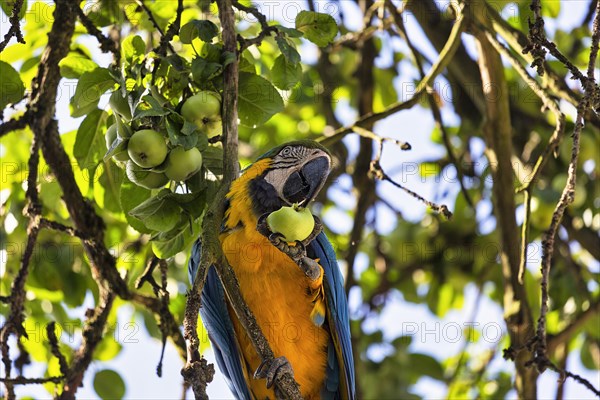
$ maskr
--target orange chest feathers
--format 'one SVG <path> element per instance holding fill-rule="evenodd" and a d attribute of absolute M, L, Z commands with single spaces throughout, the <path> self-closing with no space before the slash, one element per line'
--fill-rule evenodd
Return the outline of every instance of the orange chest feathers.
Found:
<path fill-rule="evenodd" d="M 243 296 L 256 318 L 276 357 L 285 356 L 291 364 L 296 379 L 305 398 L 318 398 L 325 374 L 326 352 L 329 335 L 323 328 L 314 325 L 310 318 L 313 307 L 308 280 L 298 266 L 257 233 L 249 238 L 244 230 L 239 230 L 222 238 L 223 249 L 238 278 Z M 251 378 L 261 361 L 238 320 L 230 309 L 230 313 L 242 353 L 247 364 L 247 375 L 250 379 L 250 387 L 257 399 L 275 398 L 272 389 L 268 391 L 264 380 L 255 380 Z"/>

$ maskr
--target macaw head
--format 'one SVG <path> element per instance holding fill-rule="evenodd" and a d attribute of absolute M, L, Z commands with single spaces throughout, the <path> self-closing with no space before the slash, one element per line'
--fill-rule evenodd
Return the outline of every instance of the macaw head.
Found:
<path fill-rule="evenodd" d="M 248 178 L 248 188 L 256 217 L 265 213 L 274 211 L 284 206 L 290 206 L 296 203 L 305 208 L 317 195 L 323 186 L 331 169 L 331 157 L 328 151 L 321 145 L 316 142 L 308 140 L 301 140 L 286 143 L 271 150 L 263 155 L 251 166 L 244 170 L 241 179 Z"/>

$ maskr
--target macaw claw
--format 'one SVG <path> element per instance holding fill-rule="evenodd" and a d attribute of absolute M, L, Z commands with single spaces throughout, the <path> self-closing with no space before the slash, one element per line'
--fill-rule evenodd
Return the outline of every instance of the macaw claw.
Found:
<path fill-rule="evenodd" d="M 267 238 L 271 244 L 293 260 L 311 280 L 315 280 L 319 278 L 321 272 L 319 264 L 314 260 L 308 257 L 306 251 L 306 246 L 316 238 L 323 231 L 323 226 L 319 218 L 314 216 L 315 222 L 315 226 L 311 234 L 304 241 L 296 241 L 292 246 L 285 241 L 280 233 L 273 233 L 268 226 L 267 222 L 268 212 L 259 217 L 257 224 L 257 231 Z"/>
<path fill-rule="evenodd" d="M 273 359 L 269 366 L 267 368 L 267 362 L 263 361 L 259 366 L 254 374 L 254 379 L 266 379 L 266 383 L 268 390 L 272 387 L 278 375 L 288 372 L 293 378 L 294 374 L 290 363 L 284 356 Z"/>

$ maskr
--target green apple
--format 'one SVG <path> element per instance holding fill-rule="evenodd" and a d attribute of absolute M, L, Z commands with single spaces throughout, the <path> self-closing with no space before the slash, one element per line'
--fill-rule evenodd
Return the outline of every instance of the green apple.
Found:
<path fill-rule="evenodd" d="M 144 169 L 140 167 L 131 160 L 126 162 L 126 173 L 129 180 L 135 183 L 139 186 L 149 189 L 157 189 L 162 187 L 166 185 L 169 180 L 165 174 Z"/>
<path fill-rule="evenodd" d="M 112 144 L 117 138 L 117 124 L 113 124 L 107 129 L 105 138 L 106 142 L 107 149 L 110 149 Z M 124 150 L 112 156 L 113 160 L 118 161 L 124 162 L 129 160 L 129 156 L 127 150 Z"/>
<path fill-rule="evenodd" d="M 115 90 L 111 95 L 109 99 L 109 104 L 113 111 L 118 114 L 127 121 L 131 121 L 132 117 L 131 109 L 128 101 L 127 96 L 123 97 L 121 91 L 122 90 Z"/>
<path fill-rule="evenodd" d="M 187 120 L 196 124 L 200 132 L 205 134 L 210 138 L 222 134 L 222 124 L 220 111 L 221 109 L 221 100 L 218 93 L 210 91 L 201 91 L 186 100 L 181 109 L 181 115 Z"/>
<path fill-rule="evenodd" d="M 127 148 L 129 156 L 138 166 L 145 168 L 150 168 L 155 167 L 163 163 L 167 156 L 168 152 L 168 147 L 162 134 L 156 131 L 148 129 L 143 129 L 134 133 L 129 140 Z"/>
<path fill-rule="evenodd" d="M 166 175 L 169 179 L 177 181 L 184 181 L 199 171 L 202 166 L 202 156 L 199 150 L 194 147 L 186 151 L 183 147 L 179 146 L 170 151 L 165 172 Z"/>
<path fill-rule="evenodd" d="M 307 208 L 299 208 L 296 204 L 291 207 L 283 207 L 267 216 L 267 223 L 272 232 L 278 233 L 282 234 L 284 238 L 287 242 L 302 241 L 306 239 L 313 231 L 315 224 L 314 218 Z"/>

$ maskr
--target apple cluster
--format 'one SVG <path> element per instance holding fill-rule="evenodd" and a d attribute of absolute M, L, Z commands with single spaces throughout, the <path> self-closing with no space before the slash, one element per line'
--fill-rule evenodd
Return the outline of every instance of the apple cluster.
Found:
<path fill-rule="evenodd" d="M 137 185 L 149 189 L 158 189 L 163 187 L 170 181 L 182 182 L 187 180 L 202 170 L 203 160 L 202 154 L 196 146 L 186 150 L 182 145 L 174 145 L 170 142 L 167 134 L 153 129 L 140 129 L 133 131 L 130 125 L 132 118 L 131 109 L 126 99 L 119 91 L 115 91 L 111 96 L 109 103 L 115 115 L 115 122 L 106 131 L 106 144 L 114 162 L 121 168 L 125 168 L 127 177 Z M 209 139 L 222 134 L 221 112 L 221 101 L 218 93 L 209 91 L 202 91 L 186 99 L 180 111 L 182 117 L 196 126 L 196 134 L 206 135 Z"/>

